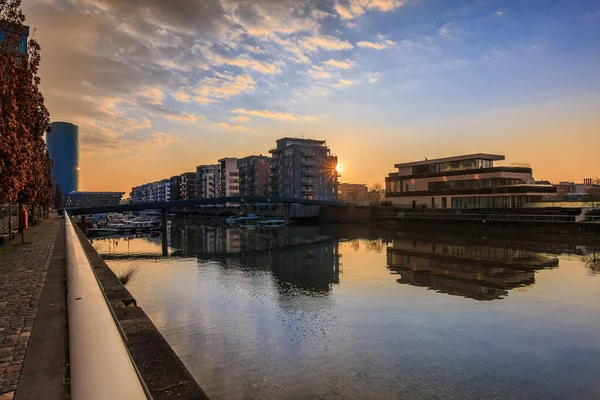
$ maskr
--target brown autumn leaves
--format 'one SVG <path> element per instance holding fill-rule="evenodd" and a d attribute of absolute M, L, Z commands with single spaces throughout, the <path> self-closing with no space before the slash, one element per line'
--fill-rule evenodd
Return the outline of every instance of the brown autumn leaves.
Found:
<path fill-rule="evenodd" d="M 38 73 L 41 58 L 39 44 L 34 40 L 29 40 L 27 53 L 20 52 L 19 43 L 23 35 L 25 16 L 21 13 L 21 0 L 0 0 L 0 30 L 4 32 L 4 38 L 0 42 L 0 203 L 8 202 L 28 204 L 32 210 L 36 207 L 46 207 L 51 204 L 54 193 L 51 173 L 52 161 L 46 149 L 44 134 L 50 130 L 50 120 L 49 113 L 44 104 L 44 99 L 39 89 L 40 80 Z"/>

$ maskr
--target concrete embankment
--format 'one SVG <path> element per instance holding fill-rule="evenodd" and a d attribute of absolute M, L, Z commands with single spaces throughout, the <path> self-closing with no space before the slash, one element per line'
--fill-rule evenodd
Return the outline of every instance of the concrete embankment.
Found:
<path fill-rule="evenodd" d="M 365 224 L 374 228 L 394 230 L 445 228 L 476 232 L 495 230 L 522 231 L 557 234 L 600 235 L 600 222 L 580 221 L 581 208 L 499 209 L 407 209 L 391 207 L 376 207 L 348 206 L 346 207 L 322 207 L 319 219 L 324 222 L 353 223 Z"/>
<path fill-rule="evenodd" d="M 154 400 L 171 399 L 175 398 L 184 400 L 209 399 L 201 388 L 152 322 L 130 293 L 122 284 L 114 273 L 96 251 L 80 229 L 76 225 L 75 230 L 92 267 L 120 324 L 127 339 L 126 345 L 133 360 Z"/>

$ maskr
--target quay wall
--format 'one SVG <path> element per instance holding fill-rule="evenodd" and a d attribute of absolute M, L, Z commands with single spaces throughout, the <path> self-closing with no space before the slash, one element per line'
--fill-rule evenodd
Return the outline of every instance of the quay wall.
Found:
<path fill-rule="evenodd" d="M 321 207 L 319 221 L 326 222 L 366 224 L 373 228 L 382 229 L 420 229 L 429 230 L 436 227 L 456 228 L 462 230 L 480 231 L 495 230 L 525 230 L 531 232 L 540 232 L 556 234 L 571 234 L 600 235 L 600 222 L 580 221 L 581 208 L 553 208 L 487 209 L 418 209 L 391 207 L 347 206 L 345 207 Z"/>

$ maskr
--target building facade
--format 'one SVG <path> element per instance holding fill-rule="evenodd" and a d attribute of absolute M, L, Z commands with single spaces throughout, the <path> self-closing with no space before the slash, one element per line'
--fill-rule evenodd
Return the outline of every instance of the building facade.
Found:
<path fill-rule="evenodd" d="M 132 188 L 130 195 L 131 199 L 131 203 L 165 202 L 171 200 L 171 182 L 168 178 L 159 181 L 148 183 Z"/>
<path fill-rule="evenodd" d="M 220 173 L 219 180 L 219 188 L 217 197 L 224 197 L 239 196 L 239 171 L 237 167 L 238 158 L 225 158 L 218 160 Z"/>
<path fill-rule="evenodd" d="M 97 207 L 114 206 L 119 205 L 124 194 L 124 192 L 72 192 L 66 196 L 65 204 L 67 208 Z"/>
<path fill-rule="evenodd" d="M 74 191 L 77 191 L 79 187 L 79 155 L 78 126 L 67 122 L 51 122 L 52 131 L 46 135 L 46 143 L 48 151 L 54 163 L 52 170 L 52 177 L 61 190 L 64 196 Z"/>
<path fill-rule="evenodd" d="M 220 164 L 215 164 L 211 165 L 201 165 L 197 166 L 196 170 L 197 190 L 197 198 L 213 198 L 218 196 L 218 191 L 220 171 Z"/>
<path fill-rule="evenodd" d="M 386 179 L 386 198 L 395 206 L 411 208 L 508 208 L 521 207 L 528 203 L 541 201 L 543 197 L 556 194 L 556 188 L 550 185 L 535 184 L 530 167 L 502 166 L 494 167 L 494 161 L 505 160 L 505 156 L 479 153 L 475 154 L 396 164 L 397 172 L 390 173 Z"/>
<path fill-rule="evenodd" d="M 196 198 L 197 190 L 196 172 L 187 172 L 180 175 L 181 179 L 179 194 L 179 200 L 188 200 Z"/>
<path fill-rule="evenodd" d="M 339 183 L 338 188 L 338 200 L 344 202 L 359 204 L 363 204 L 369 202 L 368 195 L 368 190 L 367 185 L 361 184 Z"/>
<path fill-rule="evenodd" d="M 239 194 L 242 196 L 269 196 L 269 158 L 262 155 L 253 155 L 242 158 L 237 161 L 237 167 L 239 171 Z"/>
<path fill-rule="evenodd" d="M 338 187 L 337 156 L 331 154 L 324 140 L 287 138 L 278 139 L 276 148 L 270 150 L 271 155 L 270 162 L 270 195 L 289 198 L 337 201 Z"/>
<path fill-rule="evenodd" d="M 173 176 L 169 179 L 170 183 L 170 200 L 173 201 L 181 200 L 180 194 L 181 180 L 181 175 L 177 175 Z"/>

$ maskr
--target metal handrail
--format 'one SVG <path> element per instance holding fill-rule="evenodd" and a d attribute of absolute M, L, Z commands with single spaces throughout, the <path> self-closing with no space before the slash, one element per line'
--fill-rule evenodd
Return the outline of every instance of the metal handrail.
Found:
<path fill-rule="evenodd" d="M 75 400 L 116 399 L 118 398 L 140 400 L 152 399 L 144 390 L 144 386 L 131 359 L 120 332 L 114 320 L 104 295 L 66 212 L 65 219 L 68 270 L 68 309 L 71 398 Z"/>

